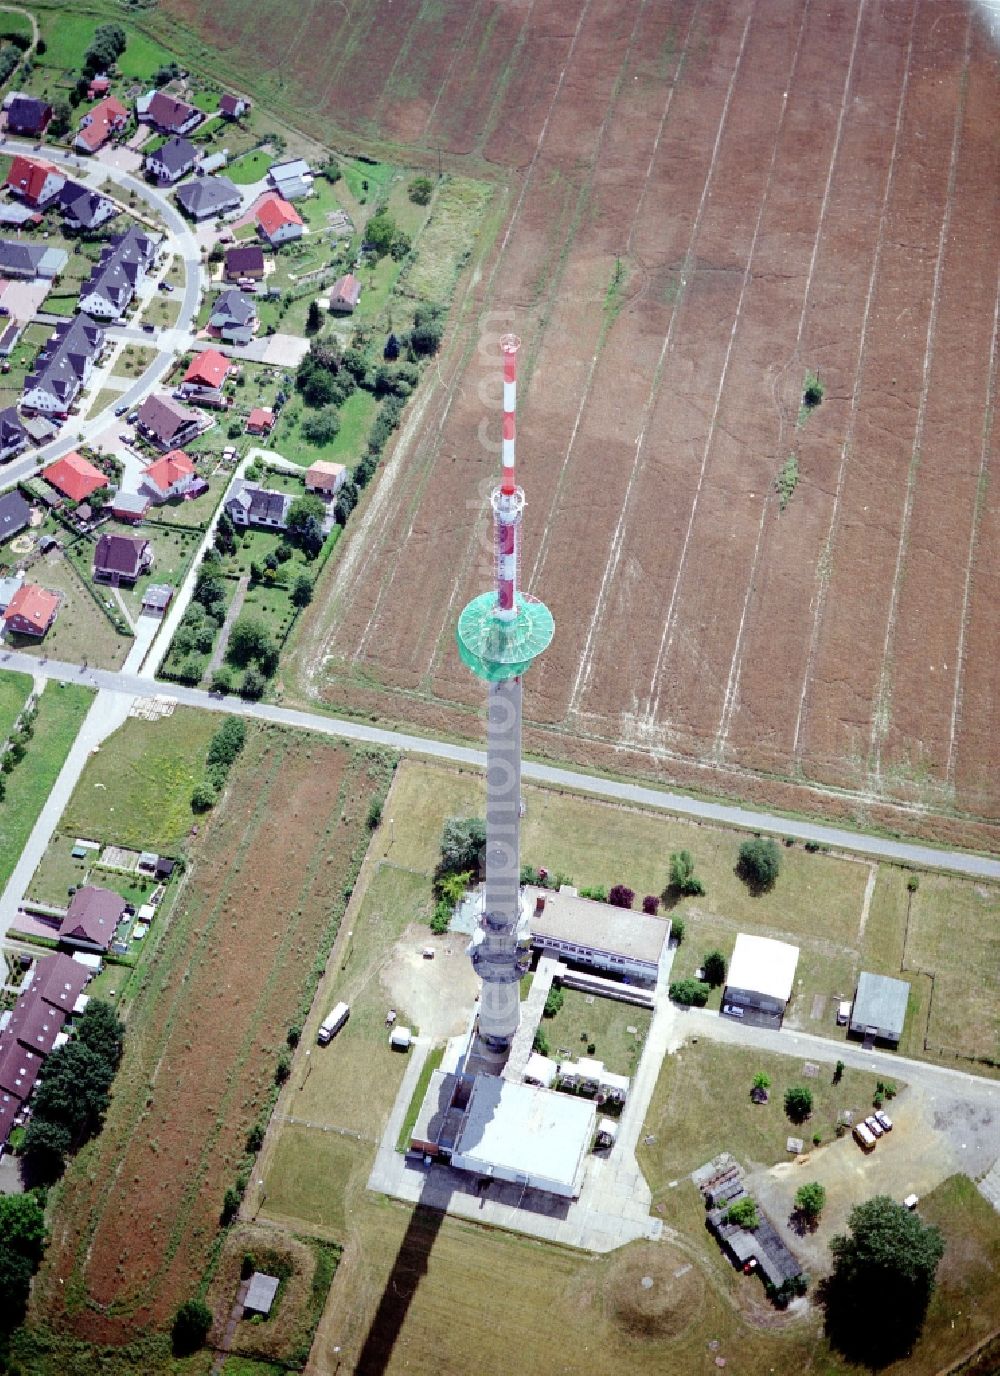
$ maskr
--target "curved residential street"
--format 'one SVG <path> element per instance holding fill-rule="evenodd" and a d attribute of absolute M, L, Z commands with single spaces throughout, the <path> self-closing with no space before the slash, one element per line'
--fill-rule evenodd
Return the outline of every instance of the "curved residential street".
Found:
<path fill-rule="evenodd" d="M 193 232 L 174 205 L 156 189 L 128 173 L 99 160 L 80 157 L 70 151 L 47 146 L 44 157 L 66 168 L 75 180 L 109 195 L 108 182 L 124 200 L 131 192 L 162 218 L 167 230 L 166 247 L 183 262 L 185 279 L 176 326 L 151 336 L 137 333 L 134 340 L 157 345 L 157 357 L 136 381 L 116 396 L 115 402 L 96 415 L 82 421 L 75 417 L 63 424 L 61 435 L 4 466 L 0 481 L 0 490 L 12 487 L 52 461 L 100 435 L 115 423 L 115 407 L 125 405 L 131 408 L 139 404 L 166 374 L 179 353 L 191 346 L 191 329 L 198 311 L 202 288 L 201 252 Z M 0 152 L 30 155 L 36 151 L 31 140 L 0 137 Z M 108 332 L 113 339 L 121 327 L 110 325 Z M 121 337 L 131 339 L 132 332 L 126 330 Z"/>

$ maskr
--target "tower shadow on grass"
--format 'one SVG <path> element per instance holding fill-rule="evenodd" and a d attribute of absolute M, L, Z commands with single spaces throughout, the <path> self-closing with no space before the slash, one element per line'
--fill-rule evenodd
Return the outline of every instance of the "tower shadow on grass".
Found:
<path fill-rule="evenodd" d="M 502 1205 L 505 1211 L 505 1225 L 512 1228 L 511 1209 L 565 1220 L 572 1201 L 542 1191 L 460 1172 L 443 1165 L 434 1165 L 426 1170 L 421 1195 L 415 1204 L 354 1369 L 358 1376 L 381 1376 L 389 1369 L 395 1347 L 421 1283 L 427 1274 L 433 1249 L 446 1218 L 452 1199 L 460 1194 L 479 1202 L 481 1211 L 489 1201 Z M 475 1217 L 464 1213 L 461 1217 L 464 1223 L 475 1222 Z M 483 1217 L 483 1223 L 493 1227 L 493 1220 Z"/>

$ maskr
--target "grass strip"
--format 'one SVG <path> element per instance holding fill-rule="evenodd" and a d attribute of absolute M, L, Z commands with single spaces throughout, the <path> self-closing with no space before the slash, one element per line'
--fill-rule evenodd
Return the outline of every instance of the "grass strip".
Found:
<path fill-rule="evenodd" d="M 7 777 L 6 795 L 0 806 L 0 885 L 6 885 L 67 757 L 94 698 L 94 692 L 81 686 L 50 683 L 40 695 L 34 733 L 24 759 Z"/>
<path fill-rule="evenodd" d="M 445 1047 L 434 1047 L 429 1054 L 421 1071 L 397 1139 L 396 1150 L 404 1154 L 408 1150 L 410 1139 L 433 1073 L 441 1064 Z"/>

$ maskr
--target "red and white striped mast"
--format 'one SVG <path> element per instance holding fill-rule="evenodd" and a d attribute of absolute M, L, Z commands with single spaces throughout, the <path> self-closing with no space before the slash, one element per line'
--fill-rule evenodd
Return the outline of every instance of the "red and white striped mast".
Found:
<path fill-rule="evenodd" d="M 521 341 L 515 334 L 505 334 L 500 341 L 504 369 L 503 384 L 502 485 L 492 493 L 491 502 L 494 518 L 497 593 L 496 616 L 504 620 L 513 620 L 517 614 L 516 596 L 519 561 L 519 529 L 525 502 L 523 491 L 517 487 L 515 463 L 517 354 Z"/>

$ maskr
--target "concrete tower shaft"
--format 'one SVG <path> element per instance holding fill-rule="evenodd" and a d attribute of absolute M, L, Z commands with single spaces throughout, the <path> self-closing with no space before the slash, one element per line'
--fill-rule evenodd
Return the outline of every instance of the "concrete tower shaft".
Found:
<path fill-rule="evenodd" d="M 531 962 L 529 919 L 522 907 L 520 885 L 521 735 L 522 681 L 517 677 L 489 685 L 488 722 L 485 884 L 483 910 L 469 950 L 476 973 L 483 980 L 479 1018 L 479 1034 L 491 1046 L 508 1045 L 519 1022 L 519 982 Z"/>
<path fill-rule="evenodd" d="M 550 642 L 554 629 L 551 614 L 541 601 L 518 591 L 519 544 L 525 494 L 516 484 L 515 449 L 516 358 L 520 342 L 514 335 L 504 335 L 500 343 L 504 367 L 504 402 L 501 485 L 491 493 L 496 559 L 494 591 L 475 598 L 461 613 L 456 634 L 462 660 L 488 684 L 488 727 L 485 886 L 482 912 L 468 951 L 482 983 L 478 1029 L 480 1038 L 491 1048 L 501 1052 L 509 1046 L 519 1023 L 519 981 L 530 963 L 530 932 L 520 893 L 520 851 L 522 674 Z"/>

